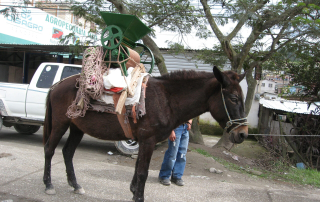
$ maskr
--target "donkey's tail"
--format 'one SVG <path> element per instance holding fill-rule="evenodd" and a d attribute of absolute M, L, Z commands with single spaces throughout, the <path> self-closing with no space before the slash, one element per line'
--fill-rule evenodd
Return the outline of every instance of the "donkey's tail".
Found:
<path fill-rule="evenodd" d="M 52 111 L 50 95 L 51 93 L 51 89 L 50 89 L 47 95 L 46 102 L 46 111 L 44 123 L 43 132 L 43 144 L 45 145 L 47 142 L 50 136 L 52 128 Z"/>

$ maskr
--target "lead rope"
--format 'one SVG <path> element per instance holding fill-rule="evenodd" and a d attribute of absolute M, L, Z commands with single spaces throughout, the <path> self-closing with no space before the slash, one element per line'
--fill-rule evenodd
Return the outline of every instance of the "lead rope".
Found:
<path fill-rule="evenodd" d="M 224 95 L 223 96 L 222 86 L 221 86 L 222 102 L 223 100 L 224 107 L 227 114 L 229 120 L 226 124 L 226 127 L 223 129 L 226 130 L 234 124 L 239 124 L 235 127 L 233 128 L 228 132 L 230 133 L 237 128 L 244 125 L 248 125 L 247 118 L 248 117 L 238 119 L 232 120 L 231 119 L 228 112 L 225 102 Z M 246 121 L 244 122 L 238 122 L 240 121 Z"/>

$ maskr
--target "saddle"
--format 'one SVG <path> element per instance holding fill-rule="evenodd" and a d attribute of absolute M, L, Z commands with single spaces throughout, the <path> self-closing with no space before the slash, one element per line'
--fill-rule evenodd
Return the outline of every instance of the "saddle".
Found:
<path fill-rule="evenodd" d="M 140 62 L 140 58 L 134 58 L 129 57 L 130 62 L 129 65 L 135 65 L 129 78 L 124 78 L 126 83 L 125 87 L 113 86 L 107 89 L 104 85 L 104 80 L 103 76 L 104 74 L 108 75 L 112 61 L 104 61 L 104 55 L 102 47 L 91 47 L 86 49 L 83 55 L 82 71 L 77 81 L 76 87 L 79 88 L 75 99 L 71 105 L 69 106 L 66 114 L 69 118 L 84 117 L 87 110 L 102 112 L 112 113 L 117 115 L 119 122 L 127 138 L 134 139 L 129 122 L 128 116 L 129 117 L 133 118 L 133 122 L 136 123 L 138 118 L 146 114 L 144 102 L 146 86 L 149 76 L 146 72 L 143 64 L 135 61 L 136 60 Z M 122 68 L 119 68 L 123 75 L 127 75 L 124 72 Z"/>

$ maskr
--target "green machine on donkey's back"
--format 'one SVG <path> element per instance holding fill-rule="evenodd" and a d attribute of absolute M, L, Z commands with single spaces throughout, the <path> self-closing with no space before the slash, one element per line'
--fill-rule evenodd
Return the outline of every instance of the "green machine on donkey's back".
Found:
<path fill-rule="evenodd" d="M 151 73 L 154 66 L 154 58 L 153 54 L 150 49 L 146 46 L 142 44 L 136 42 L 142 38 L 142 37 L 151 32 L 151 29 L 149 28 L 135 16 L 131 15 L 124 14 L 120 14 L 105 12 L 100 12 L 101 16 L 105 22 L 107 26 L 103 31 L 101 35 L 101 43 L 103 47 L 107 52 L 105 58 L 105 60 L 111 63 L 106 63 L 115 67 L 121 67 L 125 76 L 127 76 L 127 68 L 131 66 L 135 67 L 134 62 L 139 63 L 148 64 L 145 66 L 146 72 Z M 130 59 L 134 59 L 134 61 Z M 134 49 L 135 51 L 131 50 Z"/>

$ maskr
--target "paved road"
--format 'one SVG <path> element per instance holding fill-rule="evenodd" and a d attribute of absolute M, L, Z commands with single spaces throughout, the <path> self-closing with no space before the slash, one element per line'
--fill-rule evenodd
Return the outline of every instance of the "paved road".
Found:
<path fill-rule="evenodd" d="M 0 132 L 0 202 L 49 201 L 57 202 L 68 201 L 86 202 L 111 201 L 131 201 L 132 195 L 129 189 L 131 179 L 134 171 L 133 167 L 122 166 L 118 164 L 119 154 L 111 142 L 100 141 L 86 136 L 75 153 L 74 164 L 78 181 L 87 192 L 83 195 L 77 195 L 73 193 L 73 189 L 67 184 L 64 164 L 61 149 L 65 139 L 64 138 L 56 151 L 52 164 L 52 181 L 58 194 L 51 196 L 44 194 L 44 185 L 42 181 L 43 169 L 44 162 L 41 131 L 34 135 L 22 135 L 17 133 L 12 129 L 3 128 Z M 263 180 L 256 178 L 245 183 L 238 183 L 235 181 L 218 180 L 213 177 L 192 175 L 183 176 L 187 184 L 183 187 L 172 185 L 168 187 L 160 185 L 157 181 L 158 170 L 149 170 L 149 176 L 146 184 L 145 195 L 146 201 L 163 201 L 167 202 L 172 201 L 244 201 L 248 202 L 265 201 L 283 201 L 287 202 L 304 201 L 320 201 L 320 190 L 316 189 L 296 188 L 284 185 L 276 185 L 265 184 Z M 109 151 L 113 152 L 113 155 L 107 155 Z M 128 157 L 127 161 L 135 161 Z"/>

